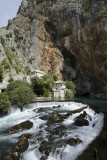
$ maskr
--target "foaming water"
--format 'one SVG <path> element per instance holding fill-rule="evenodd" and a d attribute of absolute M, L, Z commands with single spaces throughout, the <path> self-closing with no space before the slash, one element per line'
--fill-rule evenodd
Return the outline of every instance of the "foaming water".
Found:
<path fill-rule="evenodd" d="M 48 128 L 47 121 L 48 117 L 50 116 L 53 111 L 57 111 L 61 114 L 64 114 L 72 110 L 74 110 L 87 106 L 87 105 L 81 103 L 69 102 L 38 102 L 26 106 L 22 113 L 18 108 L 14 109 L 14 105 L 11 109 L 8 116 L 1 118 L 0 119 L 0 143 L 3 145 L 0 145 L 0 151 L 2 152 L 8 148 L 8 146 L 12 146 L 13 145 L 18 141 L 18 137 L 25 133 L 29 133 L 33 135 L 29 141 L 29 145 L 30 144 L 28 149 L 26 152 L 22 153 L 21 158 L 20 160 L 40 160 L 40 159 L 42 155 L 39 151 L 39 147 L 41 143 L 41 142 L 37 140 L 38 135 L 44 137 L 42 138 L 48 140 L 49 133 L 47 129 Z M 82 143 L 79 144 L 74 146 L 71 146 L 67 144 L 66 145 L 64 144 L 60 145 L 60 147 L 53 149 L 53 147 L 48 157 L 45 158 L 48 160 L 75 160 L 78 155 L 91 143 L 100 132 L 102 130 L 103 124 L 103 120 L 104 116 L 102 113 L 98 114 L 97 114 L 90 108 L 88 107 L 84 110 L 89 116 L 86 117 L 87 120 L 89 120 L 89 126 L 77 127 L 73 127 L 76 117 L 78 117 L 83 111 L 79 113 L 75 113 L 62 121 L 64 122 L 56 124 L 56 126 L 62 125 L 63 124 L 66 128 L 63 135 L 60 137 L 58 136 L 53 140 L 59 143 L 67 141 L 70 138 L 78 138 L 82 140 Z M 12 126 L 27 120 L 29 120 L 33 122 L 33 127 L 29 130 L 25 130 L 15 134 L 11 134 L 9 135 L 3 132 Z M 59 108 L 54 106 L 57 106 L 60 105 L 62 106 Z M 44 109 L 40 112 L 39 110 L 40 108 Z M 55 125 L 53 125 L 52 128 L 55 128 Z M 91 118 L 93 120 L 90 120 L 89 115 Z M 94 123 L 96 125 L 93 127 Z"/>

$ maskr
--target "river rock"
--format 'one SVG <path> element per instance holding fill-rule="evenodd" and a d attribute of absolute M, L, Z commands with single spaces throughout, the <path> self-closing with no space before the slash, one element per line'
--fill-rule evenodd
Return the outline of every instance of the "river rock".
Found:
<path fill-rule="evenodd" d="M 65 128 L 65 126 L 64 125 L 60 125 L 60 126 L 55 128 L 55 129 L 49 131 L 51 134 L 56 135 L 62 134 L 62 132 Z"/>
<path fill-rule="evenodd" d="M 14 126 L 7 130 L 6 129 L 6 133 L 10 133 L 11 134 L 19 132 L 25 129 L 29 129 L 32 128 L 33 124 L 31 121 L 27 120 L 27 121 L 21 123 Z"/>
<path fill-rule="evenodd" d="M 82 108 L 68 112 L 69 113 L 65 114 L 65 118 L 66 118 L 72 115 L 73 114 L 82 112 L 83 110 L 87 108 L 88 107 L 82 107 Z"/>
<path fill-rule="evenodd" d="M 67 145 L 68 144 L 72 146 L 73 146 L 82 142 L 79 138 L 73 139 L 75 138 L 71 138 L 67 141 Z"/>
<path fill-rule="evenodd" d="M 51 144 L 47 141 L 44 140 L 44 142 L 43 140 L 39 148 L 39 150 L 40 152 L 46 154 L 48 157 L 50 152 L 51 152 L 52 144 Z"/>
<path fill-rule="evenodd" d="M 84 113 L 79 115 L 76 119 L 74 124 L 77 126 L 88 126 L 89 125 L 89 121 L 83 118 L 85 118 L 87 114 L 85 111 Z"/>
<path fill-rule="evenodd" d="M 28 139 L 32 136 L 29 134 L 23 134 L 19 139 L 19 140 L 14 147 L 12 151 L 13 154 L 12 155 L 13 160 L 19 160 L 20 158 L 20 153 L 26 152 L 25 151 L 28 149 L 29 145 Z"/>
<path fill-rule="evenodd" d="M 55 123 L 63 121 L 62 120 L 62 119 L 61 115 L 57 112 L 56 111 L 52 113 L 52 114 L 48 119 L 48 123 Z"/>

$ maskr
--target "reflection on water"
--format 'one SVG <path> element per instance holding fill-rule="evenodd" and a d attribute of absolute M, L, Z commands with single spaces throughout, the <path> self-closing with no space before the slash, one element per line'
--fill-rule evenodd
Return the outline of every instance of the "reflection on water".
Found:
<path fill-rule="evenodd" d="M 71 100 L 76 101 L 80 101 L 84 103 L 89 103 L 87 104 L 93 105 L 102 109 L 107 112 L 107 100 L 101 100 L 89 98 L 81 97 L 75 97 Z"/>

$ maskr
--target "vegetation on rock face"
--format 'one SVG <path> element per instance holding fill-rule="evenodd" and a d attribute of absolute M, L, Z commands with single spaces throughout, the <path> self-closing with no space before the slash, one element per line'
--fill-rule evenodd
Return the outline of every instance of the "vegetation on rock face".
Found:
<path fill-rule="evenodd" d="M 7 112 L 11 104 L 10 103 L 8 95 L 4 93 L 0 93 L 0 113 Z"/>
<path fill-rule="evenodd" d="M 66 90 L 66 95 L 64 96 L 68 99 L 69 98 L 75 97 L 74 96 L 76 92 L 75 90 L 76 86 L 72 81 L 66 81 L 66 88 L 69 90 Z"/>
<path fill-rule="evenodd" d="M 1 43 L 4 48 L 5 45 L 5 39 L 2 37 L 0 37 Z"/>
<path fill-rule="evenodd" d="M 76 87 L 76 85 L 71 81 L 66 81 L 66 85 L 67 89 L 75 89 Z"/>
<path fill-rule="evenodd" d="M 91 5 L 89 4 L 84 7 L 84 11 L 88 11 L 91 7 Z"/>
<path fill-rule="evenodd" d="M 2 62 L 2 64 L 4 68 L 4 70 L 9 70 L 10 72 L 10 65 L 6 60 L 5 58 Z"/>
<path fill-rule="evenodd" d="M 95 18 L 96 23 L 98 21 L 99 21 L 103 18 L 107 17 L 107 14 L 97 14 Z"/>
<path fill-rule="evenodd" d="M 0 66 L 0 84 L 3 80 L 3 69 L 1 63 Z"/>

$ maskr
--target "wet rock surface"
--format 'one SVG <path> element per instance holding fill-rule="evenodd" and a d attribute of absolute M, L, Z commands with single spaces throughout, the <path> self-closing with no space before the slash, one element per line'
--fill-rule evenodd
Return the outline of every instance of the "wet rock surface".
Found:
<path fill-rule="evenodd" d="M 65 118 L 66 118 L 72 115 L 73 114 L 82 112 L 83 110 L 87 108 L 88 107 L 82 107 L 82 108 L 68 112 L 69 113 L 65 114 Z"/>
<path fill-rule="evenodd" d="M 20 136 L 19 140 L 16 144 L 12 150 L 12 156 L 13 160 L 19 160 L 20 158 L 20 153 L 26 152 L 25 151 L 28 149 L 29 145 L 28 139 L 32 136 L 29 134 L 24 134 Z"/>
<path fill-rule="evenodd" d="M 4 132 L 11 134 L 19 132 L 23 130 L 27 129 L 27 130 L 32 128 L 33 124 L 31 121 L 27 120 L 28 121 L 23 122 L 12 127 L 6 131 Z"/>
<path fill-rule="evenodd" d="M 77 126 L 88 126 L 89 125 L 89 121 L 83 118 L 85 118 L 87 114 L 85 111 L 84 113 L 79 115 L 76 119 L 74 124 Z"/>
<path fill-rule="evenodd" d="M 70 145 L 73 146 L 82 142 L 79 138 L 73 139 L 75 138 L 71 138 L 66 142 Z"/>
<path fill-rule="evenodd" d="M 64 125 L 60 125 L 59 127 L 54 128 L 54 129 L 49 131 L 50 133 L 54 135 L 58 135 L 62 134 L 62 133 L 65 128 L 65 126 Z"/>
<path fill-rule="evenodd" d="M 57 123 L 62 121 L 63 120 L 60 114 L 56 111 L 54 112 L 53 112 L 51 116 L 48 118 L 48 122 L 49 124 L 52 123 Z"/>

